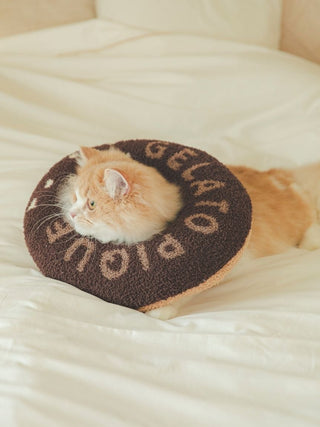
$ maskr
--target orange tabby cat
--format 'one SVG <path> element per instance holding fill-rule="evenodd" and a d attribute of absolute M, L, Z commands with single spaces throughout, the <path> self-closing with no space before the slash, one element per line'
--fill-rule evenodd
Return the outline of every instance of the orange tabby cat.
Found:
<path fill-rule="evenodd" d="M 92 236 L 103 242 L 124 242 L 128 244 L 148 239 L 165 228 L 168 221 L 173 221 L 182 206 L 179 190 L 175 185 L 167 182 L 157 170 L 137 162 L 116 148 L 103 151 L 82 147 L 80 151 L 79 166 L 76 175 L 71 176 L 60 195 L 65 217 L 80 234 Z M 251 198 L 253 211 L 252 231 L 247 252 L 252 257 L 259 257 L 280 253 L 293 246 L 298 246 L 308 249 L 320 248 L 320 163 L 290 170 L 277 169 L 261 172 L 247 167 L 237 166 L 229 166 L 230 170 L 243 184 Z M 177 303 L 149 312 L 152 316 L 164 319 L 174 316 L 178 307 L 185 303 L 186 298 L 182 298 Z"/>
<path fill-rule="evenodd" d="M 103 151 L 86 147 L 82 147 L 80 152 L 79 165 L 76 175 L 72 175 L 60 195 L 61 203 L 63 207 L 64 215 L 78 233 L 94 237 L 104 243 L 112 241 L 118 243 L 123 242 L 129 244 L 149 239 L 153 235 L 163 230 L 168 222 L 173 220 L 182 206 L 181 198 L 178 187 L 164 179 L 157 170 L 135 161 L 126 154 L 115 148 Z"/>

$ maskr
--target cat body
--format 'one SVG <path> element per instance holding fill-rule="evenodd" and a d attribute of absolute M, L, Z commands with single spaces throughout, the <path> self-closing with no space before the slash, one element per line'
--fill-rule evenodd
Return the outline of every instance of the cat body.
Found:
<path fill-rule="evenodd" d="M 309 250 L 320 249 L 320 162 L 295 169 L 272 169 L 262 172 L 251 168 L 240 166 L 228 166 L 229 170 L 236 176 L 246 189 L 252 202 L 252 230 L 248 245 L 240 262 L 246 262 L 254 258 L 278 254 L 287 250 L 292 247 L 298 247 Z M 171 304 L 148 312 L 149 316 L 163 320 L 169 319 L 176 316 L 180 308 L 190 300 L 193 296 L 186 296 Z"/>
<path fill-rule="evenodd" d="M 251 257 L 261 257 L 275 254 L 283 252 L 291 247 L 300 245 L 306 232 L 316 218 L 316 207 L 312 200 L 310 192 L 303 188 L 300 181 L 304 181 L 297 170 L 272 169 L 267 171 L 258 171 L 247 167 L 235 166 L 229 166 L 230 171 L 237 177 L 246 189 L 250 197 L 252 204 L 252 232 L 248 247 Z M 320 182 L 320 163 L 317 168 Z M 312 185 L 310 188 L 312 194 Z"/>

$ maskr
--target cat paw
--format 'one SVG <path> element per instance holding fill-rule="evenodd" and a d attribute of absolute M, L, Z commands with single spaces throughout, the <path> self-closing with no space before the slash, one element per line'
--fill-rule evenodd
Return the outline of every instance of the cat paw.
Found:
<path fill-rule="evenodd" d="M 320 225 L 318 224 L 312 224 L 306 232 L 302 240 L 299 245 L 300 248 L 308 250 L 315 250 L 320 248 Z"/>
<path fill-rule="evenodd" d="M 172 318 L 176 317 L 177 313 L 177 309 L 174 307 L 169 305 L 164 307 L 163 307 L 146 312 L 147 315 L 153 318 L 155 318 L 161 320 L 168 320 Z"/>

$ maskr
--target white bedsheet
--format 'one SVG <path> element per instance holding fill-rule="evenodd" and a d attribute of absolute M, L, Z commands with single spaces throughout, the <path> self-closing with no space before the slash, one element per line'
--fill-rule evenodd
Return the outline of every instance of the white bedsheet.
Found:
<path fill-rule="evenodd" d="M 297 165 L 320 159 L 320 66 L 277 51 L 202 37 L 164 34 L 155 35 L 97 20 L 0 40 L 0 234 L 0 424 L 7 427 L 156 426 L 320 426 L 320 251 L 310 252 L 294 249 L 284 254 L 257 260 L 230 274 L 223 285 L 197 296 L 171 321 L 156 320 L 138 312 L 104 302 L 67 284 L 43 277 L 37 270 L 24 244 L 22 225 L 25 206 L 34 187 L 50 166 L 80 145 L 96 145 L 128 138 L 152 138 L 169 140 L 205 149 L 223 162 L 242 163 L 260 168 Z"/>

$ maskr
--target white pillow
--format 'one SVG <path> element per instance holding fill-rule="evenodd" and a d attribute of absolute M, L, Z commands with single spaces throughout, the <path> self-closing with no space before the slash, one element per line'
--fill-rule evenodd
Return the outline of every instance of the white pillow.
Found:
<path fill-rule="evenodd" d="M 282 0 L 96 0 L 96 9 L 98 18 L 102 18 L 135 27 L 153 31 L 194 34 L 210 36 L 216 38 L 260 45 L 272 48 L 278 48 L 280 39 L 282 6 Z"/>

